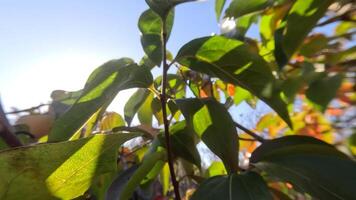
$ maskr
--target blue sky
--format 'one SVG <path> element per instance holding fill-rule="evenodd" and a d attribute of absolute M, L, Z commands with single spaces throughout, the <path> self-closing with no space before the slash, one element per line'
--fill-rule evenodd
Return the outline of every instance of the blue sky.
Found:
<path fill-rule="evenodd" d="M 0 6 L 0 93 L 2 101 L 7 110 L 13 106 L 20 108 L 35 106 L 42 102 L 47 102 L 51 91 L 56 89 L 73 90 L 80 89 L 91 71 L 96 67 L 108 60 L 125 56 L 133 58 L 138 61 L 143 55 L 139 39 L 139 32 L 137 26 L 137 20 L 141 13 L 148 8 L 144 0 L 132 0 L 128 1 L 114 0 L 95 1 L 91 0 L 30 0 L 1 0 Z M 208 35 L 219 30 L 214 13 L 214 1 L 205 1 L 207 2 L 190 3 L 178 6 L 176 10 L 175 23 L 168 47 L 174 53 L 185 43 L 194 38 Z"/>

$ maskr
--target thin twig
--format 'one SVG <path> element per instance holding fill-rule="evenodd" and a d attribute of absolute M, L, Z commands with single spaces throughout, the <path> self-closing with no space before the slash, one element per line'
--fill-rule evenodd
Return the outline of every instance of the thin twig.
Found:
<path fill-rule="evenodd" d="M 42 108 L 40 107 L 51 105 L 49 104 L 40 104 L 40 105 L 25 109 L 21 110 L 17 110 L 9 112 L 4 113 L 7 115 L 13 114 L 16 114 L 24 112 L 30 112 L 37 109 Z"/>
<path fill-rule="evenodd" d="M 22 142 L 18 139 L 14 133 L 13 134 L 12 128 L 10 124 L 7 119 L 2 107 L 1 102 L 0 101 L 0 137 L 11 147 L 16 147 L 23 146 Z"/>
<path fill-rule="evenodd" d="M 246 128 L 240 124 L 236 122 L 234 122 L 234 125 L 238 128 L 242 130 L 246 133 L 254 138 L 258 141 L 262 143 L 266 141 L 264 138 L 258 135 L 250 130 Z"/>
<path fill-rule="evenodd" d="M 116 127 L 111 130 L 114 132 L 124 131 L 133 132 L 139 132 L 144 133 L 144 135 L 148 138 L 152 138 L 152 133 L 149 132 L 143 129 L 138 127 L 134 127 L 120 126 L 121 127 Z"/>
<path fill-rule="evenodd" d="M 177 181 L 174 169 L 174 164 L 172 150 L 170 138 L 169 127 L 169 122 L 167 118 L 167 107 L 166 109 L 167 101 L 166 89 L 167 83 L 167 75 L 170 65 L 167 64 L 166 51 L 167 37 L 166 26 L 166 22 L 167 21 L 163 20 L 162 35 L 161 33 L 162 39 L 162 54 L 163 60 L 162 58 L 163 66 L 162 80 L 161 93 L 161 98 L 160 98 L 162 110 L 164 127 L 165 143 L 166 143 L 167 151 L 168 162 L 172 183 L 174 188 L 175 198 L 176 200 L 180 200 L 181 199 L 179 191 L 179 184 Z"/>
<path fill-rule="evenodd" d="M 355 22 L 355 20 L 353 20 L 351 16 L 352 16 L 352 13 L 356 11 L 356 9 L 351 9 L 346 12 L 340 15 L 336 16 L 335 16 L 324 21 L 316 25 L 318 27 L 330 24 L 340 20 L 344 21 L 348 21 Z"/>
<path fill-rule="evenodd" d="M 254 142 L 258 140 L 256 139 L 246 138 L 238 137 L 239 140 L 245 141 Z"/>

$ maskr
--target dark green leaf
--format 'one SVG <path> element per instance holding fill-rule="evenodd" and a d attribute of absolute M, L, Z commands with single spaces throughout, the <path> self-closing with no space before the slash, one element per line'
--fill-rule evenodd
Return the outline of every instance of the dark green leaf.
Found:
<path fill-rule="evenodd" d="M 154 63 L 159 66 L 162 60 L 162 44 L 161 35 L 163 27 L 162 19 L 153 11 L 150 9 L 142 13 L 139 19 L 138 26 L 142 34 L 141 39 L 141 43 L 145 52 L 150 60 Z M 174 18 L 174 13 L 172 10 L 169 14 L 166 20 L 166 24 L 167 38 L 169 37 L 173 24 Z"/>
<path fill-rule="evenodd" d="M 343 79 L 343 75 L 340 74 L 329 77 L 324 77 L 315 81 L 310 84 L 308 90 L 306 91 L 306 95 L 309 100 L 311 100 L 315 105 L 316 103 L 316 108 L 323 112 L 327 107 L 329 103 L 335 96 L 337 92 L 337 91 L 341 85 Z"/>
<path fill-rule="evenodd" d="M 282 200 L 292 200 L 288 195 L 281 191 L 273 188 L 269 187 L 270 192 L 271 191 L 273 198 L 273 199 Z"/>
<path fill-rule="evenodd" d="M 216 18 L 218 22 L 219 22 L 221 15 L 223 9 L 226 2 L 226 0 L 215 0 L 215 8 Z"/>
<path fill-rule="evenodd" d="M 355 161 L 351 160 L 345 155 L 337 150 L 332 146 L 322 141 L 304 136 L 289 136 L 265 142 L 253 152 L 250 162 L 254 166 L 267 172 L 269 176 L 276 177 L 283 181 L 287 181 L 293 185 L 296 190 L 307 193 L 319 199 L 355 199 L 354 185 L 356 185 L 356 165 Z"/>
<path fill-rule="evenodd" d="M 82 195 L 90 186 L 96 176 L 109 172 L 113 172 L 116 170 L 117 154 L 118 147 L 127 141 L 135 137 L 139 136 L 139 134 L 129 134 L 114 134 L 104 135 L 100 134 L 90 137 L 73 141 L 23 147 L 0 152 L 0 173 L 2 176 L 0 182 L 0 195 L 1 199 L 58 199 L 72 199 Z"/>
<path fill-rule="evenodd" d="M 282 85 L 282 89 L 289 102 L 294 102 L 294 99 L 299 90 L 301 89 L 304 84 L 303 77 L 292 77 L 285 80 Z"/>
<path fill-rule="evenodd" d="M 260 146 L 253 152 L 253 156 L 251 159 L 252 162 L 257 162 L 257 160 L 260 160 L 264 158 L 260 156 L 264 156 L 268 154 L 268 152 L 272 152 L 281 148 L 286 148 L 291 146 L 302 145 L 307 145 L 305 144 L 312 145 L 323 145 L 327 147 L 333 148 L 331 144 L 326 143 L 323 141 L 310 137 L 304 136 L 294 135 L 292 136 L 287 136 L 279 138 L 272 140 L 267 140 L 264 144 Z"/>
<path fill-rule="evenodd" d="M 181 48 L 176 58 L 179 63 L 192 69 L 199 72 L 205 73 L 212 77 L 217 77 L 224 81 L 238 85 L 246 89 L 261 99 L 265 102 L 280 115 L 283 120 L 291 127 L 291 123 L 285 102 L 280 98 L 280 90 L 276 85 L 276 81 L 269 68 L 269 65 L 260 56 L 241 41 L 227 38 L 220 36 L 214 36 L 212 37 L 206 37 L 193 40 Z"/>
<path fill-rule="evenodd" d="M 301 55 L 308 57 L 312 57 L 312 56 L 317 54 L 322 50 L 327 47 L 329 40 L 325 35 L 321 34 L 316 34 L 312 36 L 311 36 L 306 39 L 301 47 L 300 52 Z"/>
<path fill-rule="evenodd" d="M 146 156 L 142 163 L 132 176 L 125 186 L 120 195 L 120 200 L 126 200 L 130 199 L 132 195 L 135 190 L 150 171 L 154 168 L 158 161 L 164 161 L 166 158 L 166 153 L 162 151 L 160 152 L 155 152 L 150 154 Z"/>
<path fill-rule="evenodd" d="M 195 133 L 190 130 L 186 125 L 185 121 L 183 121 L 175 124 L 170 127 L 172 150 L 175 155 L 181 157 L 186 160 L 194 164 L 198 167 L 200 168 L 201 166 L 201 161 L 199 153 L 196 147 L 197 141 Z M 165 145 L 163 133 L 162 133 L 161 143 Z"/>
<path fill-rule="evenodd" d="M 238 175 L 236 174 L 232 174 L 228 176 L 217 176 L 208 179 L 201 184 L 193 195 L 191 200 L 215 200 L 219 199 L 224 200 L 264 200 L 273 199 L 270 193 L 266 184 L 260 175 L 254 172 L 246 172 Z"/>
<path fill-rule="evenodd" d="M 188 126 L 190 126 L 202 140 L 216 155 L 222 159 L 226 168 L 230 173 L 237 169 L 238 159 L 238 148 L 237 133 L 232 119 L 230 115 L 224 106 L 214 100 L 210 99 L 180 99 L 175 101 L 182 112 L 186 120 Z"/>
<path fill-rule="evenodd" d="M 246 14 L 247 14 L 261 10 L 262 10 L 266 8 L 271 5 L 272 5 L 273 1 L 267 0 L 233 0 L 229 6 L 226 10 L 226 13 L 225 13 L 227 17 L 233 17 L 237 18 Z"/>
<path fill-rule="evenodd" d="M 105 200 L 118 200 L 125 186 L 132 176 L 136 171 L 138 169 L 139 165 L 134 165 L 129 168 L 121 173 L 116 177 L 108 189 L 105 196 Z"/>
<path fill-rule="evenodd" d="M 146 0 L 146 2 L 152 10 L 158 14 L 162 19 L 166 19 L 167 16 L 170 11 L 177 5 L 183 3 L 195 1 L 197 0 Z"/>
<path fill-rule="evenodd" d="M 124 116 L 127 123 L 130 127 L 132 120 L 142 105 L 143 105 L 150 94 L 150 91 L 144 88 L 140 88 L 132 95 L 126 103 L 124 109 Z"/>
<path fill-rule="evenodd" d="M 147 68 L 138 66 L 128 59 L 111 60 L 95 70 L 89 77 L 81 95 L 72 107 L 68 111 L 55 121 L 54 125 L 49 135 L 48 141 L 52 142 L 57 141 L 61 141 L 69 139 L 93 114 L 103 107 L 108 106 L 118 92 L 122 90 L 136 87 L 140 87 L 144 88 L 149 86 L 153 80 L 151 73 Z"/>

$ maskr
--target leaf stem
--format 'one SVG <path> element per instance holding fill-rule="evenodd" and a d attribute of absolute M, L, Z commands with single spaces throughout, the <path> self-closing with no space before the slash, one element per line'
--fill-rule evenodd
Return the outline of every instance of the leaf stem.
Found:
<path fill-rule="evenodd" d="M 162 82 L 160 99 L 161 103 L 163 117 L 164 129 L 165 141 L 167 149 L 167 152 L 168 162 L 171 178 L 172 183 L 174 188 L 175 198 L 176 200 L 180 200 L 181 199 L 179 191 L 179 184 L 177 181 L 174 169 L 174 164 L 171 145 L 169 129 L 169 122 L 167 118 L 167 97 L 166 93 L 167 79 L 167 75 L 170 65 L 168 65 L 166 56 L 167 52 L 166 47 L 167 41 L 166 20 L 162 18 L 162 24 L 163 24 L 161 36 L 162 38 L 162 59 L 163 67 Z"/>
<path fill-rule="evenodd" d="M 238 128 L 242 130 L 246 133 L 254 138 L 258 141 L 262 143 L 263 143 L 267 140 L 253 132 L 240 124 L 236 122 L 234 122 L 234 125 Z"/>
<path fill-rule="evenodd" d="M 21 142 L 12 131 L 11 128 L 12 130 L 11 126 L 8 121 L 2 107 L 1 102 L 0 103 L 0 137 L 11 147 L 16 147 L 23 146 L 23 144 Z"/>

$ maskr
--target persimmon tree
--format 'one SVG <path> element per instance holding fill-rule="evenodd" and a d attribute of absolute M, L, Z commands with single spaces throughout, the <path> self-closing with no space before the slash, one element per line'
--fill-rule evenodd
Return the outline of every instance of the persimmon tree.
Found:
<path fill-rule="evenodd" d="M 175 7 L 182 3 L 194 2 L 194 0 L 146 0 L 149 8 L 138 18 L 138 27 L 141 33 L 141 42 L 145 55 L 139 63 L 129 58 L 111 60 L 94 70 L 81 90 L 71 92 L 58 90 L 53 92 L 46 116 L 52 118 L 36 125 L 46 129 L 36 129 L 31 121 L 22 118 L 16 126 L 10 125 L 2 108 L 0 129 L 3 144 L 0 153 L 0 199 L 205 199 L 356 199 L 356 165 L 355 160 L 356 146 L 354 129 L 355 93 L 355 47 L 352 39 L 355 32 L 355 8 L 352 1 L 342 0 L 232 0 L 229 4 L 224 0 L 216 0 L 216 17 L 223 30 L 220 35 L 207 36 L 194 39 L 184 45 L 173 56 L 167 48 L 174 21 Z M 260 116 L 255 128 L 246 128 L 243 121 L 236 121 L 234 109 L 246 103 L 254 109 L 257 104 L 270 108 L 271 112 Z M 131 88 L 138 88 L 125 104 L 124 113 L 106 112 L 107 108 L 119 92 Z M 202 157 L 207 156 L 197 150 L 197 143 L 203 143 L 220 159 L 209 166 L 202 166 Z M 259 27 L 260 38 L 250 38 L 247 33 L 251 26 Z M 34 108 L 26 110 L 30 120 L 45 115 Z M 317 31 L 326 26 L 331 26 L 335 31 L 331 34 Z M 162 74 L 152 74 L 151 69 L 161 69 Z"/>

